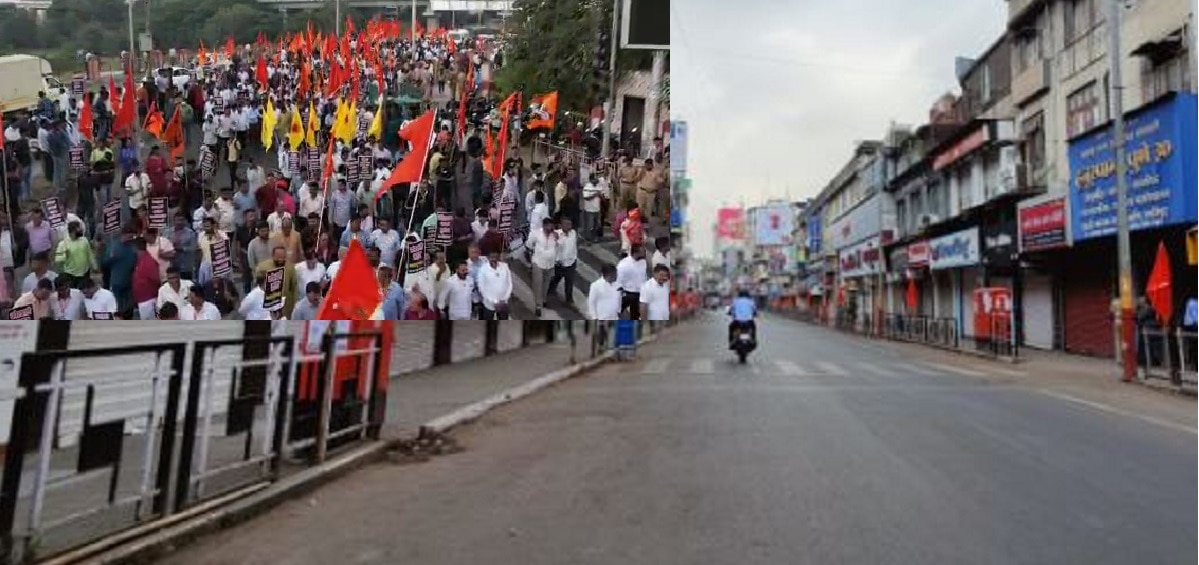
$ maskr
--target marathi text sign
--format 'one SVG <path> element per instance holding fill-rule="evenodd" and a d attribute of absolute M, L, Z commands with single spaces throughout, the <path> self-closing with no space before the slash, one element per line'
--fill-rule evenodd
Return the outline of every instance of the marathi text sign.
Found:
<path fill-rule="evenodd" d="M 979 263 L 980 258 L 979 235 L 979 229 L 974 227 L 930 240 L 929 245 L 931 253 L 930 262 L 930 268 L 934 270 L 974 266 Z"/>
<path fill-rule="evenodd" d="M 1126 152 L 1129 226 L 1132 231 L 1195 222 L 1197 205 L 1196 142 L 1196 95 L 1178 94 L 1154 104 L 1128 117 L 1126 121 Z M 1071 234 L 1076 241 L 1115 234 L 1117 227 L 1117 199 L 1113 135 L 1110 127 L 1071 141 L 1068 152 L 1071 175 L 1070 186 L 1070 218 Z"/>
<path fill-rule="evenodd" d="M 1020 251 L 1025 252 L 1038 251 L 1068 246 L 1066 226 L 1067 222 L 1066 204 L 1064 198 L 1057 198 L 1050 201 L 1019 209 L 1019 233 Z"/>

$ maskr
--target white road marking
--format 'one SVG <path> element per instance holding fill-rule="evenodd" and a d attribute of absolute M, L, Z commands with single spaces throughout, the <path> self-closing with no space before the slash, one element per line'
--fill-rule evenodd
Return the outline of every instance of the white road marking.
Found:
<path fill-rule="evenodd" d="M 714 372 L 714 363 L 712 359 L 704 358 L 694 359 L 691 364 L 691 373 L 698 374 L 710 374 Z"/>
<path fill-rule="evenodd" d="M 983 372 L 953 366 L 939 363 L 927 362 L 921 362 L 923 364 L 936 369 L 964 376 L 975 377 L 984 377 L 988 375 Z"/>
<path fill-rule="evenodd" d="M 1164 420 L 1127 411 L 1105 404 L 1080 398 L 1067 394 L 1045 389 L 1034 389 L 1038 393 L 1072 403 L 1092 408 L 1100 411 L 1135 419 L 1162 427 L 1195 435 L 1199 435 L 1199 431 L 1195 428 Z"/>
<path fill-rule="evenodd" d="M 816 365 L 820 370 L 829 375 L 845 376 L 848 374 L 841 368 L 835 364 L 827 362 L 817 362 Z"/>
<path fill-rule="evenodd" d="M 779 360 L 774 362 L 778 367 L 782 375 L 793 377 L 799 377 L 807 375 L 808 373 L 796 363 L 788 360 Z"/>
<path fill-rule="evenodd" d="M 645 374 L 660 374 L 665 373 L 672 360 L 671 358 L 656 358 L 647 362 L 642 371 Z"/>
<path fill-rule="evenodd" d="M 867 363 L 863 362 L 858 364 L 858 366 L 861 370 L 874 375 L 884 377 L 892 377 L 896 374 L 892 371 L 888 371 L 872 363 Z"/>

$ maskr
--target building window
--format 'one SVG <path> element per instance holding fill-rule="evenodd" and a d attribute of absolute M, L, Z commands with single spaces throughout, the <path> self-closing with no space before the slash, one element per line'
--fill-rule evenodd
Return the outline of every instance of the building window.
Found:
<path fill-rule="evenodd" d="M 1064 27 L 1066 44 L 1068 45 L 1084 36 L 1098 23 L 1099 19 L 1093 0 L 1070 0 L 1067 4 L 1065 11 L 1065 23 Z"/>
<path fill-rule="evenodd" d="M 1041 48 L 1041 33 L 1039 29 L 1032 29 L 1026 31 L 1024 35 L 1020 36 L 1016 41 L 1016 73 L 1022 72 L 1036 64 L 1040 61 L 1042 55 Z"/>
<path fill-rule="evenodd" d="M 901 236 L 912 231 L 907 211 L 906 201 L 902 198 L 897 200 L 896 205 L 897 219 L 897 223 Z"/>
<path fill-rule="evenodd" d="M 1189 91 L 1192 85 L 1191 66 L 1188 62 L 1189 54 L 1186 50 L 1182 50 L 1172 57 L 1163 61 L 1155 62 L 1146 59 L 1142 71 L 1142 103 L 1148 103 L 1167 93 Z"/>
<path fill-rule="evenodd" d="M 1023 141 L 1022 156 L 1030 171 L 1035 172 L 1040 171 L 1045 167 L 1046 153 L 1046 144 L 1043 113 L 1039 112 L 1033 116 L 1023 121 L 1021 127 L 1021 134 Z"/>
<path fill-rule="evenodd" d="M 1097 81 L 1093 81 L 1071 94 L 1067 98 L 1067 137 L 1072 138 L 1079 134 L 1089 130 L 1103 122 L 1106 114 L 1105 92 L 1101 92 L 1100 85 Z"/>

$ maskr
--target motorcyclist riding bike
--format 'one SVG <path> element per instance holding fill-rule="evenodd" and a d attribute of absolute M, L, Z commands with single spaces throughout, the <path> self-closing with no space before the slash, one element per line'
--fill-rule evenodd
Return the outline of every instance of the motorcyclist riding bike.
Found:
<path fill-rule="evenodd" d="M 728 340 L 731 348 L 738 330 L 748 330 L 755 344 L 756 340 L 756 326 L 755 319 L 758 315 L 756 304 L 747 290 L 741 290 L 733 301 L 728 311 L 729 315 L 733 318 L 729 326 Z"/>

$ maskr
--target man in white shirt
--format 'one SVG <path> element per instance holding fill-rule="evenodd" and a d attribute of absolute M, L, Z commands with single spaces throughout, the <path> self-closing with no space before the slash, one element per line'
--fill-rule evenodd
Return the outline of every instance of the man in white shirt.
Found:
<path fill-rule="evenodd" d="M 654 268 L 653 277 L 642 285 L 639 295 L 639 302 L 645 305 L 645 314 L 641 319 L 651 321 L 665 321 L 670 319 L 670 288 L 669 284 L 670 270 L 667 266 L 660 265 Z"/>
<path fill-rule="evenodd" d="M 489 254 L 487 264 L 480 267 L 477 277 L 478 290 L 482 300 L 483 309 L 480 317 L 484 320 L 509 320 L 508 302 L 513 291 L 513 284 L 511 272 L 507 264 L 501 261 L 501 251 L 497 249 L 492 249 Z"/>
<path fill-rule="evenodd" d="M 667 267 L 671 267 L 670 248 L 669 238 L 665 237 L 660 237 L 655 240 L 655 251 L 651 259 L 650 264 L 651 269 L 660 265 L 663 265 Z"/>
<path fill-rule="evenodd" d="M 203 289 L 198 286 L 193 286 L 188 288 L 186 303 L 179 308 L 179 320 L 193 321 L 218 321 L 223 318 L 218 308 L 211 302 L 205 300 Z"/>
<path fill-rule="evenodd" d="M 272 316 L 264 307 L 266 276 L 256 276 L 255 281 L 255 286 L 243 299 L 239 307 L 239 312 L 244 320 L 271 320 Z"/>
<path fill-rule="evenodd" d="M 594 320 L 619 320 L 621 309 L 621 292 L 616 284 L 617 274 L 616 267 L 610 264 L 605 264 L 601 270 L 601 277 L 592 283 L 589 289 L 587 298 L 588 312 L 588 318 Z"/>
<path fill-rule="evenodd" d="M 114 319 L 118 309 L 115 295 L 110 291 L 99 286 L 90 276 L 84 282 L 82 291 L 85 317 L 87 319 Z"/>
<path fill-rule="evenodd" d="M 473 243 L 478 244 L 483 235 L 485 234 L 488 228 L 488 209 L 481 208 L 476 210 L 475 219 L 471 225 L 472 231 L 474 236 Z"/>
<path fill-rule="evenodd" d="M 266 181 L 266 172 L 255 161 L 251 161 L 246 171 L 246 182 L 250 193 L 256 193 L 258 189 L 264 185 Z"/>
<path fill-rule="evenodd" d="M 202 206 L 193 211 L 192 215 L 193 225 L 193 229 L 198 233 L 202 230 L 204 218 L 212 218 L 215 222 L 219 224 L 220 216 L 220 211 L 216 208 L 215 201 L 211 193 L 205 193 Z"/>
<path fill-rule="evenodd" d="M 323 284 L 327 276 L 327 270 L 324 264 L 320 263 L 314 250 L 308 250 L 306 260 L 295 265 L 297 288 L 307 288 L 309 283 L 314 283 Z"/>
<path fill-rule="evenodd" d="M 389 218 L 380 216 L 377 220 L 377 228 L 371 233 L 371 240 L 376 248 L 379 250 L 381 263 L 396 267 L 397 271 L 400 267 L 396 264 L 397 256 L 401 246 L 402 238 L 398 231 L 391 228 Z"/>
<path fill-rule="evenodd" d="M 235 204 L 232 198 L 233 194 L 233 187 L 221 187 L 219 197 L 214 201 L 214 206 L 216 213 L 216 226 L 218 230 L 224 233 L 227 237 L 232 238 L 236 227 L 236 221 L 238 214 Z"/>
<path fill-rule="evenodd" d="M 272 237 L 281 232 L 284 219 L 292 220 L 292 215 L 286 211 L 284 203 L 280 199 L 277 203 L 276 210 L 270 213 L 266 219 L 270 229 L 270 233 Z"/>
<path fill-rule="evenodd" d="M 560 246 L 558 233 L 553 230 L 553 222 L 548 218 L 544 218 L 541 223 L 542 229 L 531 232 L 526 245 L 526 251 L 532 264 L 532 277 L 535 306 L 535 315 L 541 317 L 542 309 L 546 304 L 552 271 L 556 265 Z"/>
<path fill-rule="evenodd" d="M 474 286 L 469 276 L 469 265 L 464 261 L 457 265 L 455 274 L 442 284 L 439 294 L 438 304 L 445 308 L 448 320 L 471 320 L 472 310 L 472 298 Z"/>
<path fill-rule="evenodd" d="M 554 274 L 550 281 L 548 295 L 556 295 L 556 289 L 559 281 L 565 280 L 565 287 L 562 299 L 567 304 L 573 304 L 573 297 L 576 274 L 578 251 L 578 232 L 574 230 L 572 221 L 564 216 L 561 220 L 561 228 L 558 232 L 559 246 L 557 259 Z"/>
<path fill-rule="evenodd" d="M 528 216 L 530 231 L 534 231 L 536 227 L 541 225 L 542 220 L 549 217 L 548 206 L 545 201 L 545 194 L 535 182 L 535 184 L 538 188 L 526 195 L 526 208 L 528 211 Z M 532 203 L 530 206 L 529 199 L 530 195 L 532 198 Z"/>
<path fill-rule="evenodd" d="M 169 302 L 174 303 L 181 312 L 186 307 L 185 298 L 188 292 L 188 289 L 192 287 L 192 282 L 180 278 L 179 270 L 172 266 L 167 269 L 166 282 L 160 287 L 156 302 L 156 308 L 161 309 L 164 304 Z"/>
<path fill-rule="evenodd" d="M 71 288 L 69 280 L 65 277 L 61 277 L 55 280 L 56 291 L 55 296 L 58 306 L 55 311 L 57 315 L 55 319 L 62 320 L 78 320 L 83 319 L 84 311 L 84 296 L 81 290 Z"/>
<path fill-rule="evenodd" d="M 142 169 L 141 164 L 137 161 L 133 161 L 132 166 L 133 170 L 128 176 L 125 181 L 125 189 L 128 196 L 128 203 L 129 207 L 134 213 L 139 208 L 145 205 L 151 183 L 149 176 Z M 132 213 L 130 217 L 134 217 Z"/>
<path fill-rule="evenodd" d="M 582 231 L 584 239 L 589 240 L 595 239 L 599 236 L 600 218 L 602 207 L 602 195 L 601 190 L 597 185 L 596 175 L 592 174 L 582 190 Z"/>
<path fill-rule="evenodd" d="M 301 193 L 298 214 L 302 218 L 306 218 L 311 214 L 315 214 L 319 217 L 323 212 L 325 202 L 323 193 L 319 192 L 319 187 L 316 181 L 308 183 L 308 190 Z"/>
<path fill-rule="evenodd" d="M 620 260 L 617 266 L 617 286 L 622 290 L 622 312 L 627 308 L 630 313 L 630 319 L 640 319 L 640 292 L 647 279 L 647 267 L 644 255 L 644 249 L 640 246 L 634 246 L 629 255 Z"/>

